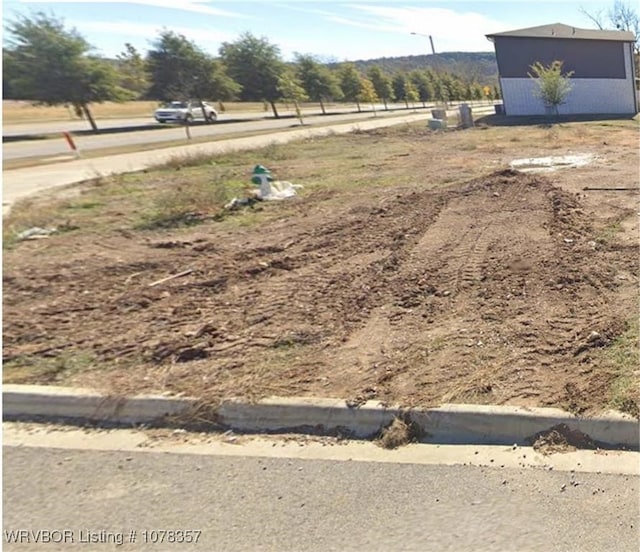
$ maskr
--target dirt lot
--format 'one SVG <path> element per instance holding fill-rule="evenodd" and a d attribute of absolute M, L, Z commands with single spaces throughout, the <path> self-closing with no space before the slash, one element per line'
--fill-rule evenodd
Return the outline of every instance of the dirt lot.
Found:
<path fill-rule="evenodd" d="M 558 405 L 579 413 L 613 406 L 638 414 L 640 380 L 637 354 L 639 197 L 634 191 L 584 191 L 593 186 L 638 188 L 638 133 L 634 120 L 610 123 L 578 123 L 552 127 L 496 127 L 436 133 L 416 127 L 357 133 L 261 152 L 259 160 L 284 178 L 305 185 L 303 195 L 289 202 L 264 204 L 250 212 L 239 212 L 189 228 L 141 230 L 132 221 L 150 200 L 149 192 L 201 179 L 202 168 L 167 169 L 132 178 L 130 187 L 144 183 L 145 195 L 128 203 L 114 191 L 127 186 L 125 179 L 87 184 L 78 199 L 63 198 L 57 211 L 46 210 L 50 222 L 79 228 L 41 240 L 16 242 L 4 252 L 4 381 L 92 386 L 117 392 L 146 391 L 183 393 L 215 400 L 236 396 L 292 395 L 341 397 L 355 404 L 367 399 L 424 406 L 447 402 L 471 402 L 535 406 Z M 513 158 L 588 152 L 597 156 L 591 165 L 544 174 L 524 174 L 507 168 Z M 239 178 L 251 169 L 257 153 L 225 160 Z M 40 204 L 18 207 L 5 224 L 10 227 Z M 88 206 L 99 193 L 98 210 L 78 215 L 80 199 Z M 151 286 L 160 279 L 189 270 L 188 274 Z"/>

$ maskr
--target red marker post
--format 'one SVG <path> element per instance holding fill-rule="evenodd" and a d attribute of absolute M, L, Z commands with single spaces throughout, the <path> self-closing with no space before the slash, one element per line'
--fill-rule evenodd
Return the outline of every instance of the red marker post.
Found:
<path fill-rule="evenodd" d="M 69 146 L 73 152 L 76 157 L 80 157 L 80 153 L 70 133 L 68 132 L 63 132 L 63 134 Z"/>

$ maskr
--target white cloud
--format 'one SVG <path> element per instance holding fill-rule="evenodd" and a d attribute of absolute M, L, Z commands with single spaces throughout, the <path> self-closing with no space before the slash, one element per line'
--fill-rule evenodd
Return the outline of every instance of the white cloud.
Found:
<path fill-rule="evenodd" d="M 121 35 L 127 38 L 126 42 L 132 42 L 131 37 L 148 40 L 144 49 L 149 48 L 151 41 L 158 37 L 164 26 L 150 23 L 136 23 L 128 21 L 90 21 L 70 20 L 69 24 L 83 33 L 91 33 L 113 35 Z M 171 25 L 168 29 L 176 33 L 184 35 L 187 39 L 195 42 L 198 46 L 212 54 L 217 56 L 217 50 L 222 42 L 235 40 L 238 36 L 234 33 L 207 28 L 196 28 Z M 108 55 L 114 55 L 116 52 L 104 52 Z"/>
<path fill-rule="evenodd" d="M 351 4 L 350 8 L 364 13 L 366 17 L 361 20 L 351 18 L 331 17 L 334 22 L 386 32 L 393 32 L 403 34 L 408 34 L 414 32 L 432 36 L 435 43 L 436 51 L 475 50 L 481 50 L 488 51 L 494 49 L 483 35 L 504 30 L 505 24 L 474 12 L 460 12 L 445 8 L 425 7 L 405 7 Z"/>
<path fill-rule="evenodd" d="M 210 2 L 203 0 L 118 0 L 109 3 L 128 4 L 135 4 L 158 8 L 162 8 L 192 12 L 216 16 L 241 18 L 246 17 L 241 14 L 224 10 L 210 6 Z M 100 3 L 104 0 L 21 0 L 21 2 L 26 4 L 31 3 Z"/>
<path fill-rule="evenodd" d="M 331 10 L 316 9 L 313 3 L 301 1 L 296 3 L 276 4 L 281 7 L 316 16 L 335 24 L 380 33 L 389 33 L 377 40 L 364 43 L 354 39 L 351 43 L 341 43 L 339 57 L 346 59 L 366 59 L 374 57 L 386 57 L 430 52 L 430 46 L 427 38 L 420 44 L 421 37 L 407 38 L 412 32 L 432 36 L 437 52 L 452 51 L 493 51 L 493 46 L 483 35 L 504 30 L 510 26 L 476 12 L 456 10 L 454 1 L 451 8 L 440 8 L 425 6 L 405 6 L 393 5 L 393 1 L 389 0 L 385 3 L 373 4 L 373 0 L 357 4 L 353 0 L 348 3 L 335 3 Z M 305 49 L 298 46 L 297 50 L 321 52 L 331 55 L 327 50 L 332 47 L 331 42 L 326 41 Z M 283 52 L 292 51 L 287 45 L 286 37 L 282 37 Z M 404 36 L 404 40 L 393 40 L 392 34 Z"/>

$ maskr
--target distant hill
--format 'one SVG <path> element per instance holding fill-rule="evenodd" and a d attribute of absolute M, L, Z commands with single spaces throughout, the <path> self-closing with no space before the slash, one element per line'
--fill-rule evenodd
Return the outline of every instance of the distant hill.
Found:
<path fill-rule="evenodd" d="M 367 60 L 358 60 L 353 62 L 359 70 L 366 72 L 372 65 L 379 65 L 387 74 L 393 74 L 399 72 L 407 72 L 417 69 L 439 69 L 470 80 L 474 80 L 482 84 L 496 85 L 498 81 L 498 69 L 494 52 L 447 52 L 436 54 L 379 58 Z M 334 67 L 339 64 L 331 63 L 329 67 Z"/>

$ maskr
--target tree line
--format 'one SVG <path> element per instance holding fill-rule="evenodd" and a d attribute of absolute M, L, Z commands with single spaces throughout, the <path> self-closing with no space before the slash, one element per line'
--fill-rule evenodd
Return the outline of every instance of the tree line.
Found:
<path fill-rule="evenodd" d="M 324 114 L 327 102 L 344 101 L 355 103 L 360 112 L 362 104 L 383 103 L 386 110 L 392 101 L 404 102 L 407 108 L 418 103 L 498 98 L 497 86 L 483 86 L 471 75 L 457 75 L 438 69 L 419 69 L 389 73 L 376 64 L 360 71 L 353 62 L 345 62 L 331 67 L 312 55 L 296 54 L 293 62 L 284 62 L 278 47 L 265 38 L 243 33 L 236 41 L 222 43 L 216 58 L 181 34 L 166 29 L 159 32 L 145 56 L 129 43 L 114 60 L 93 55 L 94 47 L 75 29 L 65 28 L 63 21 L 51 15 L 38 13 L 30 17 L 20 16 L 8 24 L 6 45 L 3 49 L 3 98 L 19 99 L 47 105 L 71 105 L 79 116 L 86 117 L 93 129 L 98 130 L 89 106 L 94 102 L 140 100 L 210 100 L 221 102 L 234 100 L 268 102 L 275 117 L 279 117 L 276 101 L 288 101 L 295 105 L 300 117 L 299 101 L 317 102 Z"/>

